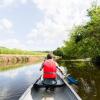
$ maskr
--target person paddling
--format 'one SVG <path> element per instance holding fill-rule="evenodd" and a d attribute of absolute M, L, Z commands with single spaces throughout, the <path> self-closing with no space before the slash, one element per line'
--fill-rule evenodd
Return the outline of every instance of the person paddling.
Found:
<path fill-rule="evenodd" d="M 47 54 L 47 56 L 43 63 L 42 64 L 41 69 L 40 67 L 40 71 L 43 70 L 43 80 L 44 78 L 43 83 L 45 85 L 54 85 L 58 82 L 56 82 L 57 75 L 56 71 L 57 73 L 57 68 L 63 75 L 63 73 L 58 67 L 58 66 L 57 62 L 53 60 L 53 58 L 52 54 Z"/>

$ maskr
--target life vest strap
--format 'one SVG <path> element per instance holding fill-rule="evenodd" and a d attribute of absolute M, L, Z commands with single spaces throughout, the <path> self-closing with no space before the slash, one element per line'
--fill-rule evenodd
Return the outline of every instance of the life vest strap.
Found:
<path fill-rule="evenodd" d="M 44 74 L 56 74 L 56 72 L 44 72 Z"/>

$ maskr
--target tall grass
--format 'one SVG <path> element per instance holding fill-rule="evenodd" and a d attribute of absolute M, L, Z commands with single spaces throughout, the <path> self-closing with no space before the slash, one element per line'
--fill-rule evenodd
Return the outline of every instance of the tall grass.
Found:
<path fill-rule="evenodd" d="M 27 55 L 45 55 L 47 53 L 40 52 L 30 51 L 17 49 L 15 48 L 16 49 L 11 49 L 3 47 L 0 47 L 0 54 L 14 54 Z"/>

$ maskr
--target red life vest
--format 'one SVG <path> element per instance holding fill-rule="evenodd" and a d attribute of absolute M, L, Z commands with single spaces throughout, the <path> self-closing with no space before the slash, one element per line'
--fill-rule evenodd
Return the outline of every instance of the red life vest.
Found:
<path fill-rule="evenodd" d="M 57 77 L 56 72 L 57 71 L 56 66 L 56 62 L 51 59 L 47 60 L 46 60 L 43 65 L 43 73 L 44 71 L 43 77 L 44 79 L 51 78 L 56 78 Z"/>

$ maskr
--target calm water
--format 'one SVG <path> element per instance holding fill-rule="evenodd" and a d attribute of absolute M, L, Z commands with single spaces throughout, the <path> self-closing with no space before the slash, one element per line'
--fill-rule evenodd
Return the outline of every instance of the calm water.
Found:
<path fill-rule="evenodd" d="M 34 64 L 36 65 L 31 65 L 25 66 L 15 69 L 2 72 L 0 72 L 0 100 L 18 100 L 18 99 L 25 91 L 40 75 L 41 74 L 39 70 L 41 64 Z M 78 93 L 83 100 L 100 100 L 100 69 L 94 68 L 96 67 L 91 67 L 90 64 L 86 63 L 85 65 L 83 64 L 76 64 L 66 62 L 68 63 L 63 65 L 66 66 L 68 68 L 68 72 L 72 74 L 73 76 L 79 80 L 79 83 L 77 87 Z M 78 66 L 82 65 L 81 66 L 81 67 Z"/>
<path fill-rule="evenodd" d="M 68 72 L 72 74 L 70 75 L 72 75 L 77 79 L 79 80 L 79 83 L 77 87 L 78 93 L 82 99 L 83 100 L 100 100 L 100 68 L 98 68 L 94 66 L 89 62 L 79 62 L 75 63 L 74 61 L 74 63 L 70 62 L 60 62 L 61 64 L 68 68 Z"/>
<path fill-rule="evenodd" d="M 21 93 L 25 93 L 23 92 L 28 88 L 30 84 L 36 80 L 40 74 L 39 68 L 40 66 L 40 64 L 38 64 L 34 65 L 24 66 L 13 70 L 3 71 L 5 72 L 0 72 L 0 100 L 18 100 L 18 98 L 23 94 Z"/>

